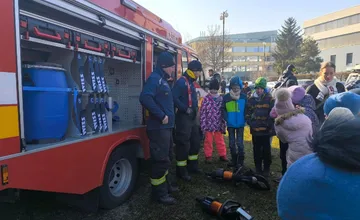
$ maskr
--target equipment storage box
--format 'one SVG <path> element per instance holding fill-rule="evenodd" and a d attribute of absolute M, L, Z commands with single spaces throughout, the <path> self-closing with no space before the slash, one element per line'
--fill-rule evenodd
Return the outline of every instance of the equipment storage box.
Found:
<path fill-rule="evenodd" d="M 65 44 L 69 46 L 71 46 L 72 33 L 70 30 L 42 21 L 24 16 L 20 16 L 20 31 L 22 35 L 28 35 L 28 36 L 42 39 L 59 43 Z"/>
<path fill-rule="evenodd" d="M 69 93 L 71 90 L 67 84 L 65 72 L 61 65 L 46 63 L 23 63 L 22 73 L 23 79 L 23 85 L 24 115 L 25 137 L 27 143 L 52 142 L 62 140 L 66 133 L 69 121 Z"/>
<path fill-rule="evenodd" d="M 131 48 L 126 47 L 115 43 L 111 43 L 111 55 L 116 57 L 120 57 L 125 59 L 134 60 L 132 61 L 140 60 L 140 57 L 138 57 L 138 54 L 136 50 Z"/>
<path fill-rule="evenodd" d="M 109 43 L 103 40 L 92 36 L 77 32 L 74 32 L 74 37 L 75 47 L 76 47 L 101 53 L 109 54 L 110 48 Z"/>

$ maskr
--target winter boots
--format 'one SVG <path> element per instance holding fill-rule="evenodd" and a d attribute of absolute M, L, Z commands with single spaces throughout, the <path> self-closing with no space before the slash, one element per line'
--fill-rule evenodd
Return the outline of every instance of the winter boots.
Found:
<path fill-rule="evenodd" d="M 165 182 L 161 184 L 156 186 L 154 185 L 152 185 L 152 198 L 153 200 L 165 205 L 172 205 L 176 204 L 176 199 L 169 195 L 168 190 L 168 186 L 167 182 Z"/>
<path fill-rule="evenodd" d="M 177 166 L 176 169 L 176 173 L 177 177 L 182 179 L 186 181 L 191 181 L 191 177 L 189 176 L 188 171 L 186 166 Z"/>
<path fill-rule="evenodd" d="M 244 164 L 244 156 L 243 156 L 239 154 L 232 154 L 231 157 L 232 157 L 232 161 L 228 164 L 228 167 L 234 167 L 235 169 L 239 169 L 238 168 L 243 166 Z"/>

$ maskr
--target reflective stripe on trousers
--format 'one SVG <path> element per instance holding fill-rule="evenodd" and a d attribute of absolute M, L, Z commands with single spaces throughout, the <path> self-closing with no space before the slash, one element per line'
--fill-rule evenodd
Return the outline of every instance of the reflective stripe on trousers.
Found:
<path fill-rule="evenodd" d="M 156 179 L 151 179 L 150 177 L 151 183 L 153 186 L 157 186 L 162 184 L 166 182 L 166 176 L 168 175 L 168 171 L 166 171 L 164 175 L 165 176 L 160 177 L 162 178 Z"/>
<path fill-rule="evenodd" d="M 189 155 L 188 158 L 188 160 L 192 161 L 197 160 L 198 160 L 198 155 Z"/>
<path fill-rule="evenodd" d="M 182 167 L 187 166 L 187 160 L 183 160 L 185 161 L 177 161 L 177 166 L 178 166 Z"/>

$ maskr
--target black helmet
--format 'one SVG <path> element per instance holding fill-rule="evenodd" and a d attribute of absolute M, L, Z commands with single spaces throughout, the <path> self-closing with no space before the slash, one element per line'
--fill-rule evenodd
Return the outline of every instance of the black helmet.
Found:
<path fill-rule="evenodd" d="M 291 65 L 288 65 L 285 71 L 285 72 L 290 73 L 295 73 L 296 71 L 296 69 L 294 65 L 293 64 L 289 64 Z"/>

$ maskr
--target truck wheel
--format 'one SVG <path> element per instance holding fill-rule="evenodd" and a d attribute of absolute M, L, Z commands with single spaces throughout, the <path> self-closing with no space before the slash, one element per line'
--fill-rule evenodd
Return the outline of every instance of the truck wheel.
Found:
<path fill-rule="evenodd" d="M 107 164 L 103 180 L 103 184 L 100 188 L 100 207 L 104 209 L 112 209 L 120 205 L 126 201 L 131 195 L 134 189 L 136 182 L 138 174 L 138 162 L 136 156 L 136 146 L 124 146 L 118 148 L 112 153 Z"/>

